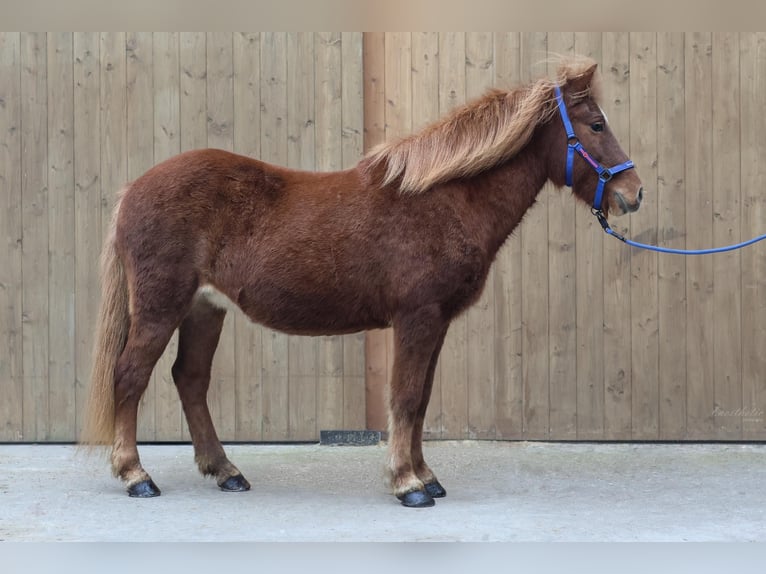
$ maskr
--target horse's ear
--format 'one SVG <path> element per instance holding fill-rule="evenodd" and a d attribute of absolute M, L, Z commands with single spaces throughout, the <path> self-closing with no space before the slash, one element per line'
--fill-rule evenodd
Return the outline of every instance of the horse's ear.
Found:
<path fill-rule="evenodd" d="M 584 96 L 590 93 L 592 84 L 597 67 L 596 62 L 590 66 L 582 73 L 570 79 L 568 83 L 570 97 L 574 99 L 580 99 Z"/>

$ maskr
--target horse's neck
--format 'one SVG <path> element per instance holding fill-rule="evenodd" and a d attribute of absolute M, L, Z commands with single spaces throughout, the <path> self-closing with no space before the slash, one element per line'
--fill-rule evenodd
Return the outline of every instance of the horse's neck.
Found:
<path fill-rule="evenodd" d="M 481 238 L 492 258 L 520 222 L 527 211 L 535 202 L 538 194 L 547 180 L 547 172 L 543 155 L 533 147 L 528 147 L 506 163 L 491 169 L 473 178 L 464 186 L 464 194 L 477 194 L 466 202 L 476 218 Z"/>

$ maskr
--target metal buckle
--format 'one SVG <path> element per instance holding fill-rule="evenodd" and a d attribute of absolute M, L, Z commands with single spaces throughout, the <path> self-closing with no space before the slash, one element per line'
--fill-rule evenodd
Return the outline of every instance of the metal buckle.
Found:
<path fill-rule="evenodd" d="M 591 212 L 598 220 L 602 228 L 606 231 L 610 229 L 610 227 L 602 210 L 591 207 Z"/>
<path fill-rule="evenodd" d="M 613 176 L 612 172 L 607 169 L 606 169 L 600 173 L 599 174 L 599 178 L 605 183 L 611 180 Z"/>

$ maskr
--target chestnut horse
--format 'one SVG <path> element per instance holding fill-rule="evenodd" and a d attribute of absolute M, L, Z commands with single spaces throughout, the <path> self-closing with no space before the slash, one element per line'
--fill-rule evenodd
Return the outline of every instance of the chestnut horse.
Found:
<path fill-rule="evenodd" d="M 353 169 L 329 173 L 301 172 L 214 149 L 187 152 L 160 163 L 123 189 L 102 254 L 102 297 L 84 443 L 111 445 L 112 471 L 124 481 L 131 496 L 150 497 L 161 493 L 140 463 L 136 443 L 137 409 L 152 371 L 175 330 L 179 329 L 178 353 L 172 373 L 187 420 L 199 470 L 227 491 L 247 491 L 251 486 L 226 455 L 214 428 L 206 401 L 212 362 L 228 305 L 236 304 L 252 321 L 292 335 L 333 335 L 394 326 L 395 358 L 390 385 L 388 467 L 393 494 L 406 506 L 429 506 L 446 493 L 422 454 L 422 429 L 438 356 L 450 322 L 478 299 L 495 256 L 548 180 L 560 187 L 565 184 L 568 139 L 556 105 L 555 88 L 559 86 L 577 137 L 593 158 L 610 167 L 628 159 L 614 137 L 597 102 L 594 62 L 579 58 L 561 65 L 556 79 L 542 79 L 511 91 L 491 90 L 416 134 L 370 151 Z M 641 200 L 641 182 L 633 169 L 608 180 L 601 208 L 605 214 L 635 211 Z M 593 200 L 598 176 L 581 157 L 573 159 L 573 193 L 588 204 Z"/>

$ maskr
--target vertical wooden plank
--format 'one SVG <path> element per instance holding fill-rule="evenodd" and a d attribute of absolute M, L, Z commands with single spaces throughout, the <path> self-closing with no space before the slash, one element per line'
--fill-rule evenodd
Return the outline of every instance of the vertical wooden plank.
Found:
<path fill-rule="evenodd" d="M 75 344 L 74 185 L 73 162 L 74 158 L 73 137 L 73 38 L 71 33 L 50 33 L 47 38 L 48 74 L 48 179 L 49 192 L 48 213 L 49 243 L 49 332 L 49 439 L 56 441 L 72 441 L 75 437 Z"/>
<path fill-rule="evenodd" d="M 657 146 L 658 156 L 656 202 L 658 206 L 658 239 L 661 245 L 674 248 L 684 248 L 685 206 L 684 158 L 681 152 L 684 148 L 684 33 L 661 33 L 657 33 Z M 681 256 L 659 256 L 658 261 L 659 348 L 659 438 L 665 440 L 684 439 L 686 432 L 686 358 L 681 343 L 686 337 L 685 275 L 686 259 Z"/>
<path fill-rule="evenodd" d="M 76 421 L 78 437 L 81 429 L 91 369 L 92 353 L 100 294 L 99 273 L 99 258 L 101 247 L 100 138 L 94 136 L 101 133 L 99 108 L 100 102 L 100 43 L 98 33 L 75 33 L 73 38 L 74 52 L 74 95 L 73 114 L 74 136 L 75 222 L 75 266 L 76 400 L 77 410 Z"/>
<path fill-rule="evenodd" d="M 180 140 L 180 56 L 179 33 L 153 33 L 153 138 L 154 162 L 159 163 L 181 152 Z M 163 354 L 155 366 L 154 372 L 155 400 L 156 440 L 168 441 L 181 439 L 184 425 L 182 409 L 172 376 L 171 370 L 178 351 L 178 331 L 171 338 Z"/>
<path fill-rule="evenodd" d="M 208 33 L 206 38 L 207 54 L 207 139 L 209 147 L 227 150 L 233 150 L 233 33 Z M 234 320 L 230 312 L 225 322 L 214 360 L 208 401 L 216 429 L 221 440 L 230 440 L 235 437 L 236 395 L 235 344 Z"/>
<path fill-rule="evenodd" d="M 23 409 L 24 389 L 22 345 L 22 260 L 21 256 L 22 236 L 22 194 L 21 145 L 20 38 L 18 33 L 2 32 L 0 36 L 0 383 L 3 399 L 0 403 L 0 441 L 15 441 L 23 439 Z"/>
<path fill-rule="evenodd" d="M 754 237 L 766 231 L 766 196 L 762 193 L 766 186 L 766 119 L 762 113 L 766 106 L 766 33 L 740 33 L 740 54 L 741 176 L 742 237 Z M 759 243 L 741 251 L 742 277 L 742 312 L 741 330 L 743 434 L 743 440 L 764 440 L 766 436 L 766 374 L 766 354 L 762 353 L 766 345 L 766 285 L 763 280 L 766 275 L 766 247 Z"/>
<path fill-rule="evenodd" d="M 315 168 L 315 134 L 316 121 L 315 112 L 315 97 L 314 34 L 309 32 L 292 32 L 287 35 L 287 166 L 297 169 L 311 170 Z M 292 440 L 307 440 L 316 436 L 319 411 L 326 405 L 318 406 L 318 338 L 293 336 L 287 338 L 288 350 L 288 438 Z M 317 101 L 317 117 L 320 112 Z"/>
<path fill-rule="evenodd" d="M 522 437 L 523 401 L 522 368 L 522 303 L 521 248 L 520 233 L 516 232 L 506 242 L 498 254 L 495 266 L 495 285 L 494 289 L 495 305 L 495 387 L 494 391 L 495 411 L 495 425 L 498 439 L 518 439 Z M 521 83 L 520 33 L 495 33 L 495 85 L 502 89 L 512 89 Z"/>
<path fill-rule="evenodd" d="M 129 33 L 126 38 L 126 97 L 127 119 L 127 178 L 131 181 L 139 177 L 154 165 L 154 146 L 149 143 L 154 141 L 154 114 L 153 41 L 151 33 Z M 149 386 L 143 394 L 139 408 L 137 435 L 139 441 L 157 441 L 157 415 L 155 411 L 156 399 L 161 380 L 158 373 L 159 369 L 155 367 Z"/>
<path fill-rule="evenodd" d="M 495 271 L 493 266 L 490 271 L 481 297 L 468 313 L 466 319 L 468 337 L 466 347 L 461 351 L 466 354 L 467 378 L 468 438 L 495 438 L 496 434 L 494 410 L 495 372 L 495 326 L 494 322 L 495 308 Z M 494 79 L 494 49 L 492 33 L 471 32 L 466 34 L 466 56 L 465 61 L 466 95 L 468 99 L 478 97 L 491 87 Z"/>
<path fill-rule="evenodd" d="M 207 62 L 206 58 L 207 46 L 206 34 L 202 32 L 181 32 L 179 39 L 179 60 L 180 72 L 179 77 L 180 89 L 179 115 L 180 133 L 180 150 L 185 151 L 206 148 L 208 144 L 207 139 Z"/>
<path fill-rule="evenodd" d="M 256 33 L 235 33 L 233 38 L 234 108 L 234 151 L 258 159 L 261 154 L 260 139 L 260 35 Z M 262 420 L 263 406 L 261 398 L 261 380 L 259 375 L 262 358 L 262 328 L 251 323 L 243 313 L 236 313 L 234 317 L 235 338 L 236 418 L 235 439 L 240 440 L 262 440 Z"/>
<path fill-rule="evenodd" d="M 182 32 L 179 36 L 179 127 L 180 152 L 207 147 L 207 47 L 206 34 L 202 32 Z M 181 440 L 190 440 L 188 427 L 184 422 L 181 426 Z"/>
<path fill-rule="evenodd" d="M 548 209 L 548 308 L 548 345 L 550 354 L 549 367 L 550 410 L 549 419 L 549 431 L 551 436 L 560 439 L 574 439 L 577 435 L 577 349 L 576 328 L 577 322 L 576 309 L 576 291 L 577 283 L 576 252 L 575 199 L 568 190 L 549 187 L 546 202 Z M 548 33 L 548 54 L 573 55 L 575 38 L 573 33 Z M 555 65 L 549 65 L 548 74 L 555 74 Z"/>
<path fill-rule="evenodd" d="M 316 32 L 315 37 L 315 83 L 316 127 L 315 133 L 316 151 L 316 169 L 320 171 L 337 171 L 342 169 L 342 54 L 341 45 L 342 39 L 340 33 Z M 317 413 L 318 429 L 342 428 L 343 422 L 343 338 L 338 336 L 320 338 L 317 342 L 318 360 Z"/>
<path fill-rule="evenodd" d="M 47 90 L 46 33 L 22 33 L 21 38 L 21 111 L 22 227 L 22 273 L 23 281 L 22 318 L 22 342 L 24 389 L 23 406 L 23 439 L 29 441 L 41 441 L 49 439 L 49 345 L 48 334 L 49 316 L 48 293 L 49 270 L 48 265 L 49 232 L 48 217 L 48 180 L 47 115 L 48 111 Z"/>
<path fill-rule="evenodd" d="M 632 437 L 636 439 L 657 439 L 659 435 L 659 408 L 658 365 L 659 356 L 658 299 L 658 255 L 654 252 L 645 251 L 633 254 L 631 261 L 631 318 L 632 340 L 631 353 L 633 394 Z M 630 119 L 631 125 L 630 147 L 632 158 L 638 167 L 643 183 L 655 188 L 657 177 L 657 167 L 656 56 L 656 33 L 632 33 L 630 37 L 631 45 Z M 657 244 L 657 202 L 647 202 L 642 209 L 630 216 L 633 235 L 643 237 L 649 244 Z M 641 126 L 637 130 L 631 126 Z"/>
<path fill-rule="evenodd" d="M 713 227 L 712 241 L 715 246 L 740 242 L 740 167 L 739 46 L 737 33 L 714 33 L 713 38 L 712 71 L 713 75 L 713 179 Z M 741 331 L 741 251 L 713 255 L 714 292 L 713 296 L 714 316 L 714 398 L 717 415 L 715 419 L 715 439 L 739 440 L 742 434 Z"/>
<path fill-rule="evenodd" d="M 347 169 L 357 164 L 363 154 L 363 61 L 362 57 L 363 37 L 362 32 L 344 32 L 341 36 L 341 167 Z M 366 425 L 365 410 L 365 355 L 365 333 L 357 333 L 344 336 L 342 344 L 343 356 L 343 414 L 342 429 L 364 429 Z"/>
<path fill-rule="evenodd" d="M 603 234 L 596 220 L 586 208 L 578 207 L 575 212 L 575 227 L 576 247 L 575 251 L 576 273 L 576 391 L 577 439 L 597 440 L 604 438 L 604 359 L 603 355 L 604 335 L 604 283 Z M 599 71 L 602 77 L 609 75 L 602 65 L 602 34 L 593 32 L 575 34 L 575 52 L 593 58 L 599 65 Z M 626 147 L 630 143 L 626 140 L 619 143 Z M 607 116 L 611 117 L 611 109 L 606 109 Z M 607 102 L 601 102 L 602 106 L 608 108 Z"/>
<path fill-rule="evenodd" d="M 412 32 L 412 109 L 413 125 L 417 129 L 439 119 L 439 32 Z M 440 437 L 442 429 L 441 399 L 442 395 L 440 366 L 437 366 L 431 395 L 424 425 L 424 438 Z"/>
<path fill-rule="evenodd" d="M 107 234 L 117 193 L 128 182 L 127 165 L 127 124 L 126 55 L 126 35 L 122 33 L 100 33 L 100 74 L 101 86 L 100 90 L 101 130 L 101 159 L 102 241 Z"/>
<path fill-rule="evenodd" d="M 762 233 L 765 208 L 761 191 L 766 181 L 764 162 L 766 155 L 766 126 L 761 112 L 766 102 L 766 75 L 762 71 L 766 62 L 766 35 L 762 33 L 740 33 L 740 85 L 741 117 L 745 119 L 741 124 L 742 237 L 752 237 Z M 766 370 L 766 358 L 762 353 L 766 340 L 766 300 L 762 278 L 766 272 L 766 250 L 759 243 L 741 253 L 742 275 L 742 320 L 741 328 L 742 348 L 743 440 L 762 440 L 766 433 L 766 384 L 762 375 Z"/>
<path fill-rule="evenodd" d="M 261 33 L 261 68 L 262 72 L 261 91 L 261 154 L 263 160 L 280 165 L 287 165 L 287 159 L 287 39 L 285 33 Z M 263 440 L 286 440 L 288 436 L 288 339 L 286 335 L 265 329 L 262 336 L 262 357 L 261 369 L 263 412 Z"/>
<path fill-rule="evenodd" d="M 101 237 L 99 241 L 100 246 L 107 237 L 117 194 L 128 181 L 127 162 L 128 151 L 127 140 L 127 94 L 126 35 L 122 33 L 100 33 L 100 130 L 101 214 Z"/>
<path fill-rule="evenodd" d="M 451 323 L 439 360 L 441 371 L 442 438 L 465 438 L 468 433 L 468 367 L 465 352 L 469 330 L 465 313 Z M 465 33 L 455 32 L 444 32 L 439 34 L 439 115 L 443 116 L 451 109 L 465 102 L 466 86 L 466 40 Z M 390 81 L 387 73 L 387 87 Z"/>
<path fill-rule="evenodd" d="M 713 181 L 712 128 L 712 39 L 709 33 L 687 33 L 685 37 L 685 154 L 686 158 L 685 177 L 687 188 L 695 191 L 685 195 L 686 227 L 686 247 L 700 248 L 709 244 L 713 235 L 712 222 Z M 691 257 L 686 263 L 687 336 L 686 341 L 687 385 L 687 438 L 694 440 L 714 437 L 714 325 L 712 319 L 715 310 L 713 295 L 713 259 L 709 257 Z"/>
<path fill-rule="evenodd" d="M 386 106 L 385 99 L 385 53 L 386 35 L 380 32 L 368 32 L 363 35 L 363 72 L 364 94 L 364 150 L 366 151 L 385 141 Z M 387 425 L 386 387 L 388 380 L 386 349 L 386 335 L 384 330 L 375 330 L 367 332 L 365 339 L 365 410 L 366 428 L 373 430 L 385 430 Z"/>
<path fill-rule="evenodd" d="M 632 426 L 631 417 L 632 389 L 631 372 L 630 285 L 630 249 L 616 241 L 603 241 L 604 264 L 603 268 L 604 284 L 609 287 L 604 290 L 604 328 L 603 351 L 605 397 L 604 402 L 604 438 L 612 440 L 625 440 L 631 438 Z M 630 102 L 629 97 L 630 59 L 629 36 L 625 33 L 608 33 L 602 36 L 602 50 L 604 81 L 603 107 L 608 110 L 610 127 L 625 150 L 630 148 Z M 630 218 L 621 218 L 612 220 L 611 226 L 619 232 L 627 235 L 631 233 Z"/>
<path fill-rule="evenodd" d="M 522 323 L 523 380 L 524 390 L 523 430 L 525 438 L 540 439 L 549 437 L 549 336 L 548 323 L 549 319 L 548 234 L 547 199 L 550 193 L 550 183 L 538 195 L 538 201 L 526 215 L 521 229 L 523 290 L 522 295 L 523 318 Z M 521 57 L 522 83 L 530 82 L 546 70 L 532 67 L 547 56 L 547 35 L 543 33 L 523 33 L 521 40 Z"/>

